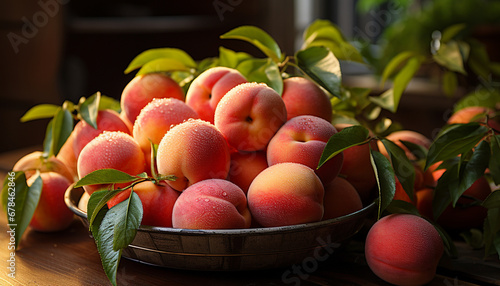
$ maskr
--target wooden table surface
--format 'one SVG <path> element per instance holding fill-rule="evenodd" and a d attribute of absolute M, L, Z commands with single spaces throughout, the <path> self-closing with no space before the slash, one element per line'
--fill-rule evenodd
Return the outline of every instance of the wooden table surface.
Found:
<path fill-rule="evenodd" d="M 89 235 L 87 230 L 77 218 L 67 230 L 57 233 L 42 233 L 27 229 L 15 255 L 15 280 L 8 276 L 8 260 L 12 252 L 8 249 L 9 238 L 6 214 L 0 210 L 0 259 L 4 265 L 0 271 L 0 285 L 111 285 L 103 271 L 98 253 L 94 241 Z M 156 267 L 125 259 L 121 260 L 117 277 L 118 285 L 267 285 L 389 285 L 374 275 L 367 266 L 363 256 L 362 245 L 363 235 L 358 235 L 339 251 L 334 253 L 328 260 L 319 263 L 317 268 L 290 274 L 293 268 L 260 271 L 238 272 L 208 272 L 186 271 Z M 500 263 L 496 256 L 484 260 L 480 259 L 482 252 L 471 249 L 463 243 L 456 243 L 461 254 L 459 259 L 444 258 L 436 276 L 429 285 L 457 286 L 462 285 L 500 285 Z M 6 173 L 17 159 L 30 150 L 26 149 L 0 155 L 0 179 L 2 183 Z"/>

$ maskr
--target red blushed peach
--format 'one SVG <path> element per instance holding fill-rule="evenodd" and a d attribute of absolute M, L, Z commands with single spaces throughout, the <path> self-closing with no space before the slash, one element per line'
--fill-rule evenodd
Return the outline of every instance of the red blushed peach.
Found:
<path fill-rule="evenodd" d="M 301 163 L 314 170 L 324 184 L 328 184 L 338 175 L 343 163 L 343 152 L 328 161 L 318 169 L 317 168 L 320 158 L 327 143 L 331 136 L 337 132 L 334 126 L 324 119 L 315 116 L 305 115 L 301 115 L 293 118 L 286 122 L 278 131 L 269 143 L 267 150 L 267 159 L 270 166 L 280 163 L 287 162 Z"/>
<path fill-rule="evenodd" d="M 134 186 L 134 191 L 139 197 L 141 201 L 143 209 L 143 216 L 141 225 L 157 226 L 162 227 L 172 227 L 172 215 L 173 207 L 180 193 L 176 191 L 166 184 L 164 183 L 157 185 L 150 181 L 145 181 Z M 127 189 L 114 197 L 107 203 L 109 208 L 110 208 L 129 198 L 131 190 Z"/>
<path fill-rule="evenodd" d="M 78 175 L 80 179 L 92 172 L 101 169 L 109 168 L 119 170 L 132 175 L 140 174 L 146 170 L 146 165 L 144 155 L 138 144 L 129 134 L 116 131 L 105 131 L 87 144 L 82 150 L 77 163 Z M 83 188 L 90 194 L 97 190 L 109 186 L 95 185 L 88 185 Z"/>
<path fill-rule="evenodd" d="M 314 170 L 302 164 L 294 163 L 281 163 L 269 167 L 260 173 L 251 184 L 247 194 L 248 204 L 253 217 L 259 225 L 266 227 L 283 226 L 320 221 L 323 216 L 324 209 L 323 205 L 324 189 L 322 182 L 315 173 Z"/>
<path fill-rule="evenodd" d="M 146 160 L 150 163 L 151 142 L 155 144 L 159 144 L 164 135 L 174 126 L 183 122 L 191 118 L 197 119 L 198 117 L 196 112 L 182 101 L 174 98 L 155 98 L 142 109 L 134 124 L 133 131 L 133 136 L 145 154 Z"/>
<path fill-rule="evenodd" d="M 74 181 L 78 180 L 77 169 L 77 158 L 76 158 L 73 146 L 74 146 L 74 132 L 72 132 L 63 145 L 56 156 L 57 159 L 61 161 L 65 165 L 72 175 Z"/>
<path fill-rule="evenodd" d="M 74 135 L 73 142 L 73 149 L 75 153 L 75 157 L 78 158 L 82 149 L 93 139 L 104 131 L 118 131 L 130 134 L 129 128 L 121 119 L 119 115 L 116 111 L 110 110 L 102 110 L 98 112 L 96 123 L 97 125 L 97 130 L 83 120 L 79 121 L 75 126 L 73 131 Z"/>
<path fill-rule="evenodd" d="M 214 124 L 214 116 L 217 105 L 224 95 L 232 88 L 242 83 L 246 83 L 247 81 L 243 75 L 237 70 L 225 67 L 213 67 L 200 74 L 197 78 L 193 80 L 186 94 L 186 104 L 193 108 L 199 115 L 201 119 Z"/>
<path fill-rule="evenodd" d="M 184 190 L 175 203 L 173 210 L 173 228 L 198 229 L 237 229 L 250 227 L 251 223 L 251 216 L 247 205 L 247 201 L 244 193 L 238 186 L 226 180 L 218 179 L 208 179 L 194 184 Z"/>
<path fill-rule="evenodd" d="M 243 83 L 230 90 L 220 101 L 215 111 L 215 126 L 220 130 L 227 140 L 229 144 L 238 150 L 243 151 L 254 151 L 263 150 L 279 128 L 283 125 L 287 117 L 286 107 L 280 95 L 266 84 L 260 83 Z"/>
<path fill-rule="evenodd" d="M 336 177 L 332 182 L 325 186 L 324 205 L 324 213 L 323 220 L 336 218 L 342 216 L 349 214 L 362 209 L 363 205 L 360 197 L 357 191 L 346 179 L 340 177 Z"/>
<path fill-rule="evenodd" d="M 256 176 L 262 171 L 268 167 L 266 153 L 262 151 L 256 152 L 241 152 L 235 151 L 231 153 L 231 162 L 229 174 L 227 179 L 232 182 L 239 186 L 244 192 L 246 194 L 251 183 Z"/>
<path fill-rule="evenodd" d="M 369 144 L 365 144 L 351 147 L 343 151 L 344 158 L 340 174 L 356 188 L 363 202 L 367 202 L 371 197 L 372 192 L 376 184 L 376 179 L 370 158 L 370 148 L 373 150 L 378 151 L 377 142 L 373 139 Z M 339 132 L 347 127 L 352 126 L 352 124 L 336 124 L 335 127 Z"/>
<path fill-rule="evenodd" d="M 367 234 L 365 246 L 365 256 L 370 269 L 379 277 L 387 282 L 398 285 L 423 285 L 431 281 L 435 276 L 437 266 L 444 250 L 444 246 L 441 237 L 433 225 L 424 219 L 418 216 L 407 214 L 393 214 L 382 218 L 374 224 Z"/>
<path fill-rule="evenodd" d="M 54 172 L 44 172 L 40 174 L 43 184 L 39 201 L 29 225 L 32 228 L 38 231 L 45 232 L 53 232 L 65 229 L 72 223 L 74 217 L 72 212 L 65 206 L 64 197 L 65 192 L 71 183 L 66 177 Z M 27 181 L 28 186 L 32 185 L 36 178 L 36 176 L 32 176 Z"/>
<path fill-rule="evenodd" d="M 141 110 L 154 98 L 175 98 L 180 100 L 184 100 L 184 92 L 177 82 L 176 82 L 167 75 L 160 73 L 150 73 L 134 77 L 125 87 L 120 98 L 121 110 L 132 124 L 134 123 Z"/>
<path fill-rule="evenodd" d="M 17 161 L 13 167 L 12 171 L 24 171 L 27 179 L 36 173 L 36 169 L 42 172 L 55 172 L 60 174 L 64 176 L 68 181 L 73 182 L 75 179 L 75 174 L 69 170 L 65 164 L 60 160 L 56 157 L 44 158 L 43 156 L 43 152 L 39 151 L 35 151 L 25 155 Z"/>
<path fill-rule="evenodd" d="M 495 112 L 492 108 L 477 106 L 469 106 L 471 107 L 466 107 L 455 112 L 447 121 L 448 124 L 468 123 L 473 122 L 484 121 L 487 116 L 491 117 L 495 117 Z M 498 117 L 488 120 L 488 124 L 492 129 L 493 127 L 496 131 L 500 131 L 500 122 L 497 121 Z"/>
<path fill-rule="evenodd" d="M 324 119 L 330 123 L 332 119 L 332 107 L 328 95 L 317 85 L 313 82 L 303 77 L 293 77 L 283 80 L 283 90 L 282 97 L 287 109 L 287 121 L 294 117 L 302 115 L 313 115 Z"/>
<path fill-rule="evenodd" d="M 410 160 L 417 160 L 416 156 L 410 152 L 410 150 L 400 141 L 406 141 L 424 147 L 425 149 L 429 149 L 432 143 L 429 139 L 422 134 L 415 131 L 409 130 L 400 130 L 389 134 L 386 138 L 394 143 L 403 149 Z M 382 142 L 383 141 L 378 141 L 378 147 L 380 152 L 387 157 L 389 156 Z"/>
<path fill-rule="evenodd" d="M 174 175 L 178 178 L 174 181 L 167 181 L 167 183 L 177 191 L 181 191 L 193 184 L 200 181 L 213 178 L 222 179 L 226 179 L 229 171 L 230 163 L 230 157 L 229 148 L 225 139 L 216 127 L 208 122 L 198 119 L 190 119 L 175 126 L 167 132 L 160 142 L 157 152 L 157 165 L 159 173 L 165 175 Z"/>

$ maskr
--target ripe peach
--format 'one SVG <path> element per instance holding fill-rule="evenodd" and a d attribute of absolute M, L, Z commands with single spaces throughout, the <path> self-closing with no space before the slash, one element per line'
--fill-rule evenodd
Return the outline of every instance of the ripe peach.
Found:
<path fill-rule="evenodd" d="M 231 146 L 241 151 L 252 151 L 263 150 L 279 128 L 283 125 L 287 117 L 286 107 L 280 95 L 266 84 L 260 83 L 243 83 L 233 88 L 221 99 L 215 111 L 215 126 L 220 130 Z"/>
<path fill-rule="evenodd" d="M 340 174 L 356 188 L 363 202 L 367 202 L 371 198 L 371 194 L 376 184 L 376 179 L 370 158 L 370 148 L 374 150 L 378 150 L 377 143 L 376 141 L 372 141 L 368 144 L 351 147 L 343 151 L 344 158 Z M 345 128 L 353 125 L 350 124 L 336 124 L 335 127 L 339 132 Z"/>
<path fill-rule="evenodd" d="M 262 171 L 268 167 L 266 153 L 262 151 L 254 152 L 241 152 L 235 151 L 231 153 L 231 161 L 230 170 L 228 176 L 228 180 L 234 183 L 241 188 L 244 192 L 246 194 L 251 183 L 256 176 Z"/>
<path fill-rule="evenodd" d="M 180 193 L 176 191 L 166 184 L 164 183 L 157 185 L 150 181 L 144 181 L 134 186 L 134 191 L 139 197 L 141 201 L 143 209 L 143 216 L 141 225 L 157 226 L 162 227 L 172 227 L 172 212 L 174 204 Z M 110 208 L 129 198 L 131 190 L 127 189 L 114 197 L 107 203 L 109 208 Z"/>
<path fill-rule="evenodd" d="M 253 217 L 257 223 L 265 227 L 283 226 L 320 221 L 323 217 L 324 209 L 323 205 L 324 189 L 322 182 L 312 169 L 302 164 L 294 163 L 280 163 L 267 168 L 256 177 L 250 186 L 247 195 L 249 207 Z"/>
<path fill-rule="evenodd" d="M 43 184 L 40 199 L 30 222 L 30 227 L 38 231 L 45 232 L 53 232 L 65 229 L 72 223 L 74 217 L 72 211 L 69 210 L 65 204 L 64 199 L 64 194 L 71 183 L 67 178 L 56 172 L 44 172 L 40 174 Z M 31 176 L 27 181 L 28 186 L 32 185 L 36 178 L 35 176 Z"/>
<path fill-rule="evenodd" d="M 217 105 L 223 96 L 232 88 L 242 83 L 246 83 L 247 81 L 243 75 L 238 70 L 222 66 L 211 68 L 205 71 L 193 80 L 186 94 L 186 104 L 193 108 L 199 115 L 201 119 L 214 124 L 214 116 Z"/>
<path fill-rule="evenodd" d="M 226 180 L 218 179 L 208 179 L 195 183 L 183 191 L 175 203 L 172 216 L 174 228 L 199 229 L 225 229 L 248 228 L 251 224 L 251 216 L 247 205 L 247 201 L 244 193 L 238 186 Z"/>
<path fill-rule="evenodd" d="M 75 153 L 75 157 L 78 158 L 82 149 L 93 139 L 104 131 L 120 131 L 129 134 L 129 129 L 127 125 L 122 121 L 119 115 L 116 111 L 110 110 L 102 110 L 98 112 L 96 124 L 97 124 L 97 130 L 83 120 L 80 121 L 76 124 L 72 133 L 74 133 L 73 145 L 73 149 Z"/>
<path fill-rule="evenodd" d="M 278 131 L 269 143 L 267 150 L 267 159 L 270 166 L 279 163 L 288 162 L 301 163 L 313 169 L 325 185 L 330 182 L 338 175 L 343 163 L 343 152 L 328 161 L 318 169 L 316 169 L 323 151 L 330 137 L 337 132 L 331 123 L 319 117 L 308 115 L 301 115 L 293 118 L 286 122 Z"/>
<path fill-rule="evenodd" d="M 64 163 L 67 168 L 71 173 L 73 177 L 75 182 L 78 178 L 77 171 L 77 158 L 76 158 L 73 146 L 74 146 L 74 132 L 72 132 L 63 145 L 56 156 L 57 159 Z"/>
<path fill-rule="evenodd" d="M 24 171 L 27 178 L 31 177 L 38 170 L 41 172 L 55 172 L 60 174 L 64 176 L 68 181 L 73 182 L 75 179 L 75 175 L 66 166 L 63 162 L 56 157 L 53 156 L 47 159 L 43 158 L 43 152 L 39 151 L 35 151 L 25 155 L 16 162 L 12 169 L 14 171 Z"/>
<path fill-rule="evenodd" d="M 365 254 L 367 262 L 371 270 L 379 277 L 387 282 L 398 285 L 422 285 L 431 281 L 434 277 L 436 273 L 436 269 L 444 250 L 443 242 L 439 234 L 432 224 L 418 216 L 407 214 L 392 214 L 382 218 L 373 225 L 367 234 L 365 248 Z"/>
<path fill-rule="evenodd" d="M 401 130 L 390 133 L 386 138 L 394 143 L 403 149 L 406 153 L 407 157 L 411 160 L 416 160 L 415 155 L 410 152 L 410 150 L 400 141 L 406 141 L 424 147 L 425 149 L 429 149 L 432 143 L 431 140 L 426 137 L 422 134 L 418 132 L 410 130 Z M 382 142 L 378 140 L 378 145 L 379 151 L 387 157 L 389 156 Z"/>
<path fill-rule="evenodd" d="M 360 197 L 356 189 L 345 179 L 341 177 L 336 177 L 334 180 L 325 186 L 324 205 L 324 211 L 323 220 L 335 218 L 349 214 L 362 209 L 363 205 Z"/>
<path fill-rule="evenodd" d="M 172 97 L 180 100 L 184 100 L 184 92 L 177 82 L 165 74 L 159 73 L 150 73 L 148 74 L 140 75 L 135 77 L 127 84 L 122 93 L 120 101 L 122 111 L 131 123 L 133 124 L 142 109 L 154 98 L 167 98 Z"/>
<path fill-rule="evenodd" d="M 82 150 L 77 163 L 78 175 L 80 179 L 92 172 L 101 169 L 107 168 L 116 169 L 132 175 L 136 175 L 145 171 L 146 169 L 145 159 L 142 151 L 131 135 L 117 131 L 105 131 L 88 143 Z M 88 185 L 83 188 L 91 194 L 98 189 L 109 186 L 95 185 Z"/>
<path fill-rule="evenodd" d="M 155 144 L 159 144 L 164 135 L 174 126 L 190 118 L 199 118 L 196 112 L 182 101 L 174 98 L 155 98 L 142 109 L 134 124 L 133 131 L 133 136 L 145 154 L 146 160 L 150 163 L 151 142 Z"/>
<path fill-rule="evenodd" d="M 448 124 L 467 123 L 478 121 L 484 121 L 487 114 L 490 118 L 495 116 L 495 112 L 492 108 L 477 106 L 469 106 L 471 107 L 466 107 L 455 112 L 447 121 Z M 494 119 L 488 119 L 488 125 L 496 130 L 500 130 L 500 123 Z"/>
<path fill-rule="evenodd" d="M 214 178 L 226 179 L 229 171 L 230 163 L 230 157 L 229 148 L 225 139 L 218 129 L 213 125 L 206 121 L 198 119 L 190 119 L 171 128 L 162 139 L 158 147 L 157 156 L 157 165 L 159 173 L 165 175 L 174 175 L 178 178 L 174 181 L 166 182 L 177 191 L 181 191 L 193 184 L 202 180 Z"/>
<path fill-rule="evenodd" d="M 300 115 L 313 115 L 324 119 L 330 123 L 332 119 L 332 107 L 328 95 L 317 85 L 313 82 L 303 77 L 293 77 L 283 80 L 283 90 L 282 97 L 287 109 L 287 120 Z"/>

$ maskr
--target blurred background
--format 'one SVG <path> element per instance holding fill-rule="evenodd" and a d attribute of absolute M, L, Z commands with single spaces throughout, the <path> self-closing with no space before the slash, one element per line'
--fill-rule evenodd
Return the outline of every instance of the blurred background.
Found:
<path fill-rule="evenodd" d="M 0 119 L 3 137 L 0 141 L 0 152 L 23 147 L 42 144 L 47 120 L 20 123 L 19 118 L 32 106 L 42 103 L 62 104 L 65 99 L 76 103 L 81 96 L 89 96 L 98 91 L 110 97 L 119 98 L 124 87 L 134 75 L 123 73 L 129 62 L 142 51 L 152 48 L 171 47 L 183 49 L 197 60 L 218 55 L 218 47 L 222 45 L 228 48 L 261 56 L 260 52 L 247 43 L 230 40 L 220 40 L 218 36 L 240 25 L 255 25 L 265 30 L 275 39 L 286 54 L 291 55 L 300 48 L 303 30 L 316 19 L 327 19 L 337 24 L 347 38 L 357 45 L 372 65 L 368 68 L 361 64 L 341 63 L 345 84 L 379 89 L 375 76 L 399 52 L 410 49 L 428 55 L 432 31 L 442 29 L 450 25 L 464 22 L 472 28 L 467 30 L 486 46 L 490 59 L 499 61 L 500 41 L 498 11 L 487 6 L 498 1 L 471 0 L 454 2 L 447 0 L 425 1 L 402 1 L 366 0 L 359 1 L 303 0 L 221 0 L 199 1 L 190 0 L 176 1 L 146 0 L 0 0 Z M 397 114 L 390 115 L 409 129 L 419 131 L 430 137 L 444 124 L 454 102 L 463 95 L 474 90 L 480 78 L 473 76 L 460 79 L 452 95 L 443 95 L 439 81 L 434 81 L 428 76 L 441 71 L 430 69 L 422 72 L 424 78 L 409 85 Z"/>

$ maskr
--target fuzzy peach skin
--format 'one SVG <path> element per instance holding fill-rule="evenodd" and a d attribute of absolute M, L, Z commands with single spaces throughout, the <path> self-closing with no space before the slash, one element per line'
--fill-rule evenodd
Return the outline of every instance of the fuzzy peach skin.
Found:
<path fill-rule="evenodd" d="M 151 143 L 158 144 L 164 136 L 172 127 L 185 121 L 191 118 L 198 119 L 198 114 L 193 109 L 180 100 L 173 98 L 155 98 L 142 109 L 134 124 L 133 131 L 133 136 L 145 154 L 146 161 L 150 162 Z"/>
<path fill-rule="evenodd" d="M 75 133 L 73 132 L 72 131 L 70 135 L 57 154 L 56 157 L 59 160 L 65 165 L 72 175 L 74 181 L 78 180 L 77 169 L 77 159 L 75 155 L 74 148 L 73 149 L 74 143 Z"/>
<path fill-rule="evenodd" d="M 71 184 L 69 180 L 60 174 L 53 172 L 44 172 L 40 174 L 43 184 L 42 190 L 39 202 L 36 208 L 31 221 L 30 222 L 30 227 L 38 231 L 45 232 L 52 232 L 64 230 L 72 223 L 74 216 L 71 210 L 69 210 L 64 201 L 64 193 Z M 27 181 L 28 186 L 31 186 L 37 177 L 32 175 Z"/>
<path fill-rule="evenodd" d="M 215 125 L 223 134 L 231 146 L 241 151 L 256 151 L 265 149 L 265 148 L 278 129 L 286 122 L 287 114 L 286 107 L 280 95 L 266 84 L 260 83 L 243 83 L 233 88 L 221 99 L 215 111 Z"/>
<path fill-rule="evenodd" d="M 146 165 L 144 155 L 142 151 L 131 135 L 117 131 L 105 131 L 87 144 L 83 149 L 78 159 L 77 166 L 78 175 L 80 179 L 94 171 L 107 168 L 116 169 L 132 175 L 140 174 L 146 170 Z M 97 190 L 109 186 L 97 185 L 88 185 L 83 188 L 90 194 Z"/>
<path fill-rule="evenodd" d="M 193 80 L 186 94 L 186 104 L 193 108 L 199 115 L 201 119 L 214 124 L 214 116 L 217 105 L 223 96 L 232 88 L 242 83 L 247 83 L 246 79 L 238 70 L 226 67 L 213 67 L 203 72 Z"/>
<path fill-rule="evenodd" d="M 53 156 L 49 158 L 45 159 L 42 151 L 34 151 L 27 154 L 20 158 L 14 165 L 12 169 L 14 171 L 24 171 L 26 178 L 29 178 L 36 173 L 36 169 L 42 172 L 55 172 L 60 174 L 64 176 L 68 181 L 72 182 L 75 180 L 75 176 L 73 172 L 58 158 Z"/>
<path fill-rule="evenodd" d="M 320 117 L 329 122 L 332 120 L 332 107 L 328 95 L 317 85 L 313 82 L 303 77 L 293 77 L 283 80 L 283 88 L 282 97 L 287 109 L 287 121 L 294 117 L 302 115 L 312 115 Z"/>
<path fill-rule="evenodd" d="M 135 77 L 127 84 L 122 92 L 120 100 L 121 108 L 122 111 L 128 120 L 133 124 L 142 109 L 154 98 L 175 98 L 184 101 L 184 92 L 177 82 L 165 74 L 159 73 L 151 73 L 147 74 L 141 75 Z"/>
<path fill-rule="evenodd" d="M 347 215 L 356 211 L 362 209 L 363 205 L 360 197 L 356 189 L 345 179 L 341 177 L 337 177 L 331 182 L 325 186 L 324 207 L 324 213 L 323 220 L 336 218 L 342 216 Z"/>
<path fill-rule="evenodd" d="M 247 201 L 244 193 L 238 186 L 226 180 L 218 179 L 207 179 L 194 184 L 183 191 L 174 205 L 172 218 L 174 228 L 195 229 L 234 229 L 249 228 L 251 224 L 251 216 L 247 205 Z"/>
<path fill-rule="evenodd" d="M 283 226 L 320 221 L 323 216 L 324 209 L 323 205 L 324 189 L 322 182 L 311 168 L 299 163 L 281 163 L 269 167 L 260 173 L 251 184 L 247 194 L 248 204 L 254 220 L 260 225 L 266 227 Z"/>
<path fill-rule="evenodd" d="M 172 227 L 172 215 L 173 207 L 180 193 L 176 191 L 166 184 L 165 183 L 155 184 L 150 181 L 144 181 L 134 186 L 134 191 L 139 197 L 141 201 L 143 210 L 143 216 L 141 225 L 164 227 Z M 110 208 L 129 198 L 131 190 L 127 189 L 109 200 L 107 204 L 109 208 Z"/>
<path fill-rule="evenodd" d="M 417 158 L 410 151 L 401 141 L 407 141 L 420 146 L 424 147 L 425 149 L 429 149 L 432 143 L 430 139 L 418 132 L 410 130 L 400 130 L 391 133 L 385 137 L 403 149 L 410 160 L 416 160 Z M 378 146 L 379 150 L 384 156 L 388 157 L 388 153 L 383 144 L 382 141 L 378 141 Z"/>
<path fill-rule="evenodd" d="M 73 143 L 73 148 L 76 159 L 80 154 L 81 150 L 93 139 L 104 131 L 120 131 L 125 133 L 130 134 L 129 128 L 122 120 L 117 112 L 113 110 L 102 110 L 98 112 L 96 123 L 97 125 L 97 130 L 83 120 L 79 121 L 75 126 L 72 132 L 74 134 Z"/>
<path fill-rule="evenodd" d="M 249 152 L 244 152 L 233 151 L 231 154 L 231 162 L 229 174 L 227 179 L 232 182 L 239 186 L 244 192 L 246 194 L 251 183 L 256 176 L 262 171 L 268 167 L 266 155 L 265 151 Z"/>
<path fill-rule="evenodd" d="M 444 250 L 443 242 L 439 234 L 432 224 L 420 217 L 408 214 L 392 214 L 382 218 L 374 224 L 367 234 L 365 246 L 365 256 L 370 269 L 379 277 L 387 282 L 398 285 L 423 285 L 431 281 L 435 276 L 437 266 Z"/>
<path fill-rule="evenodd" d="M 230 168 L 230 156 L 228 144 L 223 136 L 215 126 L 208 122 L 198 119 L 190 119 L 175 126 L 167 132 L 158 145 L 157 156 L 157 166 L 159 174 L 168 175 L 173 175 L 178 178 L 174 181 L 167 181 L 168 184 L 177 191 L 182 191 L 189 186 L 202 180 L 214 178 L 222 179 L 226 179 Z"/>
<path fill-rule="evenodd" d="M 320 158 L 327 143 L 331 136 L 337 132 L 334 126 L 327 121 L 319 117 L 307 115 L 301 115 L 293 118 L 286 122 L 278 131 L 269 143 L 267 150 L 267 159 L 270 166 L 280 163 L 287 162 L 301 163 L 313 169 L 325 185 L 331 182 L 339 173 L 343 163 L 343 153 L 339 154 L 328 161 L 318 169 L 317 168 Z"/>

